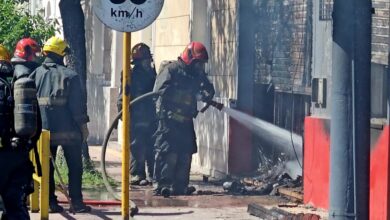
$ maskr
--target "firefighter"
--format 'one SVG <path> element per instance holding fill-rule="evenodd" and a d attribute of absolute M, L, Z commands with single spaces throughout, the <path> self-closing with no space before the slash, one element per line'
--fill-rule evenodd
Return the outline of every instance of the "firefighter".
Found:
<path fill-rule="evenodd" d="M 29 159 L 29 151 L 40 135 L 40 130 L 39 123 L 36 125 L 33 136 L 30 140 L 24 139 L 23 141 L 13 142 L 16 135 L 14 128 L 13 101 L 12 86 L 13 68 L 11 63 L 10 56 L 6 48 L 0 45 L 0 166 L 2 170 L 0 177 L 0 195 L 3 201 L 6 211 L 0 219 L 30 219 L 26 202 L 27 196 L 34 191 L 32 175 L 35 169 Z"/>
<path fill-rule="evenodd" d="M 89 134 L 87 124 L 89 121 L 86 104 L 81 95 L 82 92 L 81 81 L 78 74 L 72 70 L 64 66 L 64 57 L 69 51 L 69 46 L 62 38 L 56 37 L 51 37 L 43 46 L 43 54 L 45 58 L 42 64 L 31 74 L 31 78 L 35 81 L 40 111 L 41 111 L 43 128 L 51 131 L 50 142 L 52 155 L 55 159 L 58 146 L 61 145 L 64 152 L 65 159 L 68 167 L 69 193 L 71 200 L 73 211 L 77 213 L 90 212 L 92 208 L 84 204 L 81 188 L 82 186 L 82 153 L 81 148 L 82 144 L 87 138 Z M 53 165 L 51 163 L 50 172 L 49 201 L 49 209 L 50 213 L 63 212 L 63 207 L 59 205 L 55 194 L 54 171 Z"/>
<path fill-rule="evenodd" d="M 211 101 L 215 93 L 214 87 L 209 81 L 205 72 L 205 65 L 208 60 L 208 54 L 204 45 L 199 42 L 192 42 L 185 47 L 178 60 L 166 65 L 158 74 L 154 90 L 159 96 L 156 103 L 157 116 L 159 119 L 155 145 L 156 149 L 156 171 L 157 187 L 154 194 L 172 194 L 177 195 L 190 194 L 196 189 L 192 187 L 188 187 L 189 181 L 189 177 L 192 155 L 197 152 L 196 138 L 194 129 L 193 120 L 198 114 L 197 107 L 197 100 L 202 101 L 207 103 Z"/>
<path fill-rule="evenodd" d="M 20 40 L 17 42 L 13 57 L 11 60 L 15 70 L 14 71 L 13 81 L 16 81 L 18 79 L 25 77 L 29 77 L 30 74 L 39 66 L 38 61 L 41 49 L 37 42 L 34 39 L 30 38 L 24 38 Z"/>
<path fill-rule="evenodd" d="M 154 157 L 153 148 L 154 142 L 152 138 L 156 128 L 155 121 L 155 106 L 153 100 L 149 98 L 131 107 L 130 121 L 131 123 L 130 133 L 131 143 L 131 169 L 130 167 L 131 181 L 131 185 L 147 185 L 152 183 L 154 168 Z M 132 58 L 131 62 L 133 65 L 130 88 L 130 98 L 132 100 L 148 92 L 152 92 L 156 77 L 156 72 L 153 63 L 153 58 L 149 46 L 143 43 L 137 43 L 132 49 Z M 121 84 L 117 105 L 118 111 L 122 111 L 122 86 Z M 147 176 L 145 170 L 145 161 L 147 166 Z"/>

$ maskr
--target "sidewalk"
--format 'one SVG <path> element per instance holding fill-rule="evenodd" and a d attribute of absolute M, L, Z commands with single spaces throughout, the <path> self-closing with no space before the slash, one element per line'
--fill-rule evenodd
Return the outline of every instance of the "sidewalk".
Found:
<path fill-rule="evenodd" d="M 214 180 L 210 179 L 208 183 L 204 183 L 200 174 L 191 174 L 191 185 L 194 185 L 198 191 L 202 191 L 203 195 L 181 196 L 176 196 L 168 198 L 158 197 L 152 195 L 152 187 L 132 187 L 130 191 L 130 199 L 136 203 L 139 208 L 139 214 L 134 217 L 134 219 L 146 220 L 149 219 L 169 220 L 174 219 L 195 219 L 199 220 L 224 219 L 231 219 L 250 220 L 259 218 L 251 216 L 247 213 L 247 204 L 254 203 L 270 207 L 286 201 L 279 197 L 261 196 L 236 196 L 224 194 L 221 186 L 216 184 Z M 50 219 L 82 219 L 121 219 L 121 206 L 94 206 L 92 213 L 74 215 L 67 212 L 59 214 L 50 214 Z M 106 159 L 107 168 L 109 175 L 117 181 L 121 181 L 121 156 L 120 147 L 115 144 L 111 144 L 107 150 Z M 89 200 L 112 200 L 105 190 L 93 192 L 89 190 L 84 192 L 84 199 Z M 97 168 L 100 169 L 100 158 L 101 146 L 90 146 L 90 155 Z M 38 220 L 40 216 L 36 213 L 32 213 L 30 218 Z M 303 213 L 311 211 L 303 209 Z M 321 215 L 326 217 L 326 212 Z M 66 204 L 64 208 L 69 208 Z M 59 200 L 65 200 L 63 197 Z"/>

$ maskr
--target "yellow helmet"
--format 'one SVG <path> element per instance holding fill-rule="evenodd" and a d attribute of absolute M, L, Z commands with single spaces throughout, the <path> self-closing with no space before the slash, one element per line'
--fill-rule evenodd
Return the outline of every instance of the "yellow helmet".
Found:
<path fill-rule="evenodd" d="M 47 40 L 43 47 L 43 52 L 51 52 L 57 54 L 61 56 L 65 56 L 69 49 L 69 45 L 63 39 L 59 37 L 54 36 Z"/>
<path fill-rule="evenodd" d="M 11 56 L 7 49 L 2 45 L 0 43 L 0 61 L 5 61 L 10 62 L 11 58 Z"/>

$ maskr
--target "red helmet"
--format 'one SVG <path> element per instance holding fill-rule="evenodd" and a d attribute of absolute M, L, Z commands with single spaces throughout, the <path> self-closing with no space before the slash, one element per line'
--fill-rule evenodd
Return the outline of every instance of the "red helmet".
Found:
<path fill-rule="evenodd" d="M 31 38 L 24 38 L 17 42 L 14 54 L 15 57 L 21 58 L 27 61 L 34 61 L 34 60 L 36 57 L 36 53 L 38 53 L 42 50 L 41 49 L 37 42 Z"/>
<path fill-rule="evenodd" d="M 152 58 L 151 52 L 149 46 L 143 43 L 139 43 L 135 45 L 134 45 L 132 49 L 132 54 L 131 54 L 133 62 L 135 60 L 138 60 Z"/>
<path fill-rule="evenodd" d="M 180 58 L 186 65 L 190 65 L 194 60 L 197 60 L 207 62 L 208 60 L 208 55 L 207 50 L 203 44 L 199 42 L 194 41 L 187 45 L 186 47 L 180 56 Z"/>

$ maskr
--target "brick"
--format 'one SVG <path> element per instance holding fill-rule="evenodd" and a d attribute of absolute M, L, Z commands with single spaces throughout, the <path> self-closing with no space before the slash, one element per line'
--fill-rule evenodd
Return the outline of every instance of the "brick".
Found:
<path fill-rule="evenodd" d="M 389 37 L 387 36 L 383 36 L 373 35 L 372 38 L 372 42 L 373 44 L 377 43 L 388 44 L 389 40 Z"/>
<path fill-rule="evenodd" d="M 377 52 L 388 52 L 388 45 L 384 44 L 372 44 L 372 51 Z"/>
<path fill-rule="evenodd" d="M 375 27 L 388 27 L 389 25 L 389 20 L 384 18 L 373 18 L 372 21 L 372 26 Z"/>
<path fill-rule="evenodd" d="M 386 28 L 382 27 L 374 27 L 372 28 L 372 32 L 373 34 L 384 35 L 388 35 L 389 33 L 389 29 L 387 26 Z"/>

